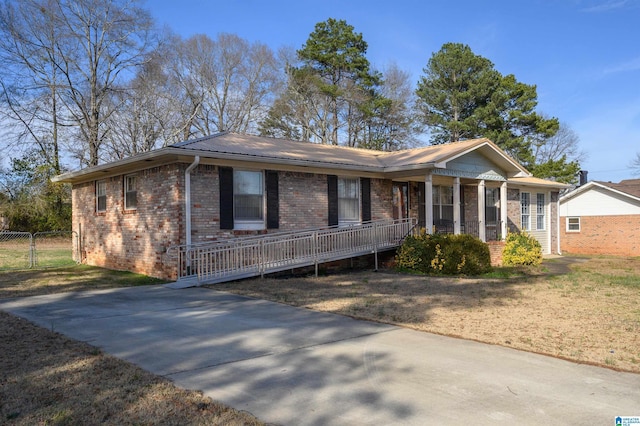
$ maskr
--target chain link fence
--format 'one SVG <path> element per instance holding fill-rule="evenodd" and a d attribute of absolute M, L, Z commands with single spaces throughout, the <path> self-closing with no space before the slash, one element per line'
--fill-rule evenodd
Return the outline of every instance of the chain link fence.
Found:
<path fill-rule="evenodd" d="M 32 234 L 27 232 L 5 231 L 0 231 L 0 270 L 61 267 L 74 265 L 79 261 L 77 248 L 78 240 L 76 231 L 62 231 L 40 232 Z"/>

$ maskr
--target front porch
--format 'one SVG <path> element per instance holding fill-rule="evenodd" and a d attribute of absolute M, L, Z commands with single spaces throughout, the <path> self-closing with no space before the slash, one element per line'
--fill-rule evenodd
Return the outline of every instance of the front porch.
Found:
<path fill-rule="evenodd" d="M 492 176 L 492 180 L 486 179 L 475 180 L 467 177 L 438 175 L 434 173 L 425 175 L 424 181 L 393 182 L 394 219 L 410 217 L 416 218 L 419 227 L 424 228 L 430 233 L 449 234 L 468 234 L 476 237 L 485 242 L 504 240 L 509 228 L 507 183 L 504 178 Z"/>

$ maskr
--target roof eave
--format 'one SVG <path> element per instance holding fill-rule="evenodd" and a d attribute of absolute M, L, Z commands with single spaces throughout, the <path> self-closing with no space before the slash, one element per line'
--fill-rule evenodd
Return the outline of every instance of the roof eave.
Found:
<path fill-rule="evenodd" d="M 113 162 L 59 175 L 52 178 L 53 182 L 78 183 L 94 180 L 165 164 L 184 161 L 184 157 L 191 157 L 199 156 L 206 159 L 275 165 L 293 167 L 310 170 L 339 170 L 355 172 L 363 172 L 382 175 L 384 171 L 382 166 L 363 165 L 343 163 L 334 163 L 310 160 L 301 160 L 219 152 L 217 151 L 196 150 L 172 147 L 167 147 L 148 152 Z"/>
<path fill-rule="evenodd" d="M 597 187 L 617 194 L 630 199 L 640 202 L 640 198 L 628 193 L 624 192 L 601 183 L 596 181 L 590 181 L 584 185 L 579 187 L 572 191 L 560 197 L 558 201 L 562 202 L 579 195 L 593 187 Z"/>
<path fill-rule="evenodd" d="M 145 152 L 134 156 L 108 163 L 90 167 L 72 172 L 68 172 L 51 178 L 52 182 L 75 183 L 92 180 L 99 177 L 112 175 L 143 168 L 152 167 L 177 161 L 180 153 L 176 148 L 167 147 L 157 150 Z"/>

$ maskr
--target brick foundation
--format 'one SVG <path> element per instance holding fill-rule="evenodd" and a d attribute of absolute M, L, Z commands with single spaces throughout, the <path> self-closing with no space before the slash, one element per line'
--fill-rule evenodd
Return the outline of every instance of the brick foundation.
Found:
<path fill-rule="evenodd" d="M 491 241 L 486 243 L 488 244 L 491 258 L 491 266 L 502 266 L 502 253 L 505 246 L 505 241 Z"/>

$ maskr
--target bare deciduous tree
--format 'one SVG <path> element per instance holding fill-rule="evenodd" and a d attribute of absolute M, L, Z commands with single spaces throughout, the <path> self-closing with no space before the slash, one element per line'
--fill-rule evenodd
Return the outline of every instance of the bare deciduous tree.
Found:
<path fill-rule="evenodd" d="M 3 58 L 10 65 L 4 69 L 3 78 L 4 99 L 11 119 L 28 130 L 28 134 L 39 144 L 42 139 L 53 146 L 54 153 L 58 148 L 58 132 L 62 116 L 65 124 L 73 124 L 77 131 L 76 142 L 69 148 L 87 165 L 97 165 L 100 158 L 100 149 L 109 131 L 106 123 L 117 104 L 111 101 L 111 96 L 122 87 L 128 71 L 141 64 L 154 43 L 152 19 L 147 11 L 138 6 L 138 0 L 24 0 L 7 2 L 2 5 L 0 22 L 3 39 L 1 47 Z M 34 131 L 36 123 L 50 126 L 45 140 L 40 132 Z M 33 99 L 39 100 L 39 108 L 34 107 Z"/>
<path fill-rule="evenodd" d="M 637 176 L 640 176 L 640 152 L 638 152 L 637 154 L 636 152 L 636 156 L 630 163 L 629 168 L 633 169 L 632 170 L 632 173 Z"/>
<path fill-rule="evenodd" d="M 138 66 L 145 60 L 147 52 L 154 46 L 153 22 L 149 13 L 134 0 L 56 0 L 59 17 L 64 35 L 64 43 L 59 45 L 58 51 L 62 61 L 61 72 L 66 82 L 64 99 L 68 100 L 68 106 L 74 117 L 88 153 L 84 159 L 89 166 L 98 164 L 100 157 L 100 148 L 110 130 L 105 124 L 114 110 L 109 99 L 113 92 L 119 90 L 119 82 L 121 75 Z"/>
<path fill-rule="evenodd" d="M 381 98 L 386 100 L 383 104 L 383 108 L 379 111 L 377 116 L 373 117 L 369 126 L 367 140 L 375 144 L 374 148 L 388 151 L 412 147 L 419 143 L 417 136 L 420 132 L 419 127 L 411 110 L 411 106 L 415 103 L 415 94 L 409 73 L 400 69 L 397 65 L 392 63 L 383 70 L 383 79 L 380 91 Z"/>
<path fill-rule="evenodd" d="M 60 60 L 56 45 L 62 37 L 55 12 L 55 2 L 46 0 L 26 0 L 15 4 L 7 2 L 0 5 L 0 57 L 2 64 L 0 68 L 0 104 L 6 125 L 5 130 L 9 130 L 11 135 L 5 135 L 6 144 L 3 149 L 10 150 L 12 154 L 21 153 L 35 149 L 42 160 L 52 169 L 53 173 L 60 173 L 60 130 L 69 123 L 61 105 L 60 96 L 62 83 L 59 69 Z"/>
<path fill-rule="evenodd" d="M 256 131 L 258 123 L 266 114 L 282 84 L 282 67 L 273 51 L 265 45 L 258 43 L 252 44 L 234 34 L 219 34 L 214 41 L 206 35 L 196 35 L 177 44 L 176 56 L 172 62 L 171 81 L 174 87 L 174 93 L 179 94 L 185 124 L 183 133 L 185 137 L 208 135 L 220 131 L 230 131 L 250 133 Z"/>
<path fill-rule="evenodd" d="M 559 129 L 557 133 L 551 137 L 532 144 L 532 147 L 535 160 L 535 164 L 542 164 L 551 161 L 556 161 L 566 156 L 567 160 L 581 162 L 586 159 L 586 153 L 579 148 L 579 136 L 565 123 L 560 123 Z"/>

